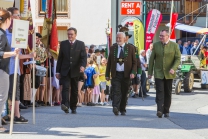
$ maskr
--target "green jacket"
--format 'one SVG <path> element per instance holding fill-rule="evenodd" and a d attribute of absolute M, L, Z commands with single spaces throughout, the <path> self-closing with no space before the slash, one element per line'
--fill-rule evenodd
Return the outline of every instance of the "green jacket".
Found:
<path fill-rule="evenodd" d="M 151 56 L 149 62 L 148 75 L 153 75 L 153 67 L 154 69 L 154 77 L 160 79 L 174 79 L 176 76 L 176 74 L 171 74 L 169 73 L 170 69 L 174 69 L 172 70 L 176 71 L 180 63 L 181 58 L 181 54 L 177 44 L 171 41 L 169 41 L 168 44 L 164 45 L 160 42 L 157 42 L 153 44 L 153 48 Z"/>

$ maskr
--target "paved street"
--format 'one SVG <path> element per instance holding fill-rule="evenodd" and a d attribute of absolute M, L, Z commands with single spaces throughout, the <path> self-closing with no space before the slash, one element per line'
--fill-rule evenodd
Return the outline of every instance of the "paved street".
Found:
<path fill-rule="evenodd" d="M 3 134 L 0 135 L 0 139 L 49 139 L 81 138 L 91 138 L 124 139 L 173 139 L 208 139 L 208 90 L 197 89 L 191 93 L 183 93 L 180 95 L 173 94 L 172 104 L 170 118 L 157 118 L 156 113 L 155 96 L 154 89 L 150 89 L 150 96 L 143 101 L 141 98 L 130 98 L 126 116 L 115 116 L 112 112 L 112 108 L 107 106 L 95 106 L 97 107 L 83 106 L 77 110 L 78 114 L 74 115 L 70 114 L 64 114 L 59 107 L 40 107 L 36 109 L 36 124 L 32 125 L 32 107 L 26 110 L 22 110 L 22 115 L 29 119 L 29 123 L 24 125 L 14 125 L 14 132 L 12 136 Z"/>

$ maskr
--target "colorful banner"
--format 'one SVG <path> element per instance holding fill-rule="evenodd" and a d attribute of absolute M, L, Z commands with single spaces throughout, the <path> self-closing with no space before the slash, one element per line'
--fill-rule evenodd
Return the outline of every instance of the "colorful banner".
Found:
<path fill-rule="evenodd" d="M 56 19 L 54 19 L 52 26 L 50 40 L 50 51 L 54 59 L 58 59 L 58 50 L 57 52 L 58 46 L 58 42 L 59 44 L 58 39 L 58 35 L 57 26 Z"/>
<path fill-rule="evenodd" d="M 133 21 L 134 31 L 134 43 L 137 48 L 138 48 L 138 55 L 141 49 L 142 51 L 144 48 L 144 28 L 142 22 L 138 19 Z"/>
<path fill-rule="evenodd" d="M 52 14 L 52 12 L 53 8 L 52 10 L 53 5 L 53 1 L 55 0 L 48 0 L 47 7 L 48 5 L 47 10 L 48 8 L 47 14 L 47 18 L 51 18 Z"/>
<path fill-rule="evenodd" d="M 42 39 L 41 40 L 44 45 L 45 48 L 49 47 L 48 46 L 49 32 L 49 26 L 47 22 L 47 18 L 45 17 L 44 19 L 42 31 L 41 36 L 42 34 Z"/>
<path fill-rule="evenodd" d="M 174 42 L 176 42 L 175 28 L 176 23 L 178 18 L 178 13 L 172 13 L 171 25 L 170 36 L 170 40 Z"/>
<path fill-rule="evenodd" d="M 46 3 L 47 1 L 46 0 L 42 0 L 42 11 L 46 12 Z"/>
<path fill-rule="evenodd" d="M 24 0 L 20 0 L 20 13 L 23 13 L 24 9 Z"/>
<path fill-rule="evenodd" d="M 146 22 L 146 35 L 145 33 L 146 41 L 145 46 L 146 46 L 145 50 L 148 50 L 150 44 L 152 43 L 155 33 L 159 26 L 161 21 L 162 21 L 162 16 L 161 12 L 156 9 L 152 9 L 154 10 L 151 10 L 148 14 Z"/>

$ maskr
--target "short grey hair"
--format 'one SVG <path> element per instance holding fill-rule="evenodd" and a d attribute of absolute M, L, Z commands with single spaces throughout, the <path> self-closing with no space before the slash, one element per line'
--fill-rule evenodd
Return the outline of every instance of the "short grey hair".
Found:
<path fill-rule="evenodd" d="M 140 50 L 140 55 L 144 52 L 146 51 L 144 50 Z"/>
<path fill-rule="evenodd" d="M 124 32 L 117 32 L 117 36 L 118 34 L 122 34 L 125 39 L 126 37 L 126 36 Z"/>

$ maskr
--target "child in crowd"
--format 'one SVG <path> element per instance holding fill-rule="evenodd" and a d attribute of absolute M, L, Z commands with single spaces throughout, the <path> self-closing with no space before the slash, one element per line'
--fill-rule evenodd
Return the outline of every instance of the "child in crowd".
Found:
<path fill-rule="evenodd" d="M 110 87 L 111 85 L 110 80 L 108 81 L 106 81 L 106 90 L 104 91 L 105 95 L 105 100 L 104 105 L 109 105 L 108 101 L 109 99 L 110 91 Z"/>
<path fill-rule="evenodd" d="M 99 75 L 99 71 L 97 61 L 97 56 L 93 53 L 92 55 L 91 53 L 91 57 L 93 61 L 93 63 L 92 67 L 94 67 L 96 72 L 96 77 L 94 79 L 95 86 L 94 87 L 92 97 L 92 103 L 96 104 L 97 106 L 98 102 L 98 101 L 100 93 L 100 88 L 99 83 L 100 85 L 100 80 L 98 76 Z"/>
<path fill-rule="evenodd" d="M 93 60 L 90 58 L 88 58 L 87 61 L 87 68 L 85 69 L 85 73 L 84 71 L 86 77 L 84 78 L 86 78 L 85 83 L 85 87 L 87 95 L 85 96 L 87 97 L 86 100 L 88 106 L 93 106 L 95 105 L 91 102 L 92 98 L 92 94 L 94 86 L 94 78 L 98 77 L 96 75 L 95 69 L 96 68 L 92 67 L 93 63 Z"/>
<path fill-rule="evenodd" d="M 81 74 L 79 78 L 78 87 L 78 102 L 77 106 L 80 107 L 81 107 L 83 102 L 82 99 L 82 90 L 85 79 L 84 78 L 84 74 Z"/>
<path fill-rule="evenodd" d="M 106 63 L 106 58 L 102 58 L 100 67 L 99 68 L 100 73 L 99 76 L 101 82 L 100 83 L 101 93 L 100 98 L 100 102 L 101 100 L 100 105 L 102 105 L 103 107 L 105 100 L 105 96 L 104 92 L 106 89 L 106 81 L 105 77 L 106 67 L 107 61 Z"/>

